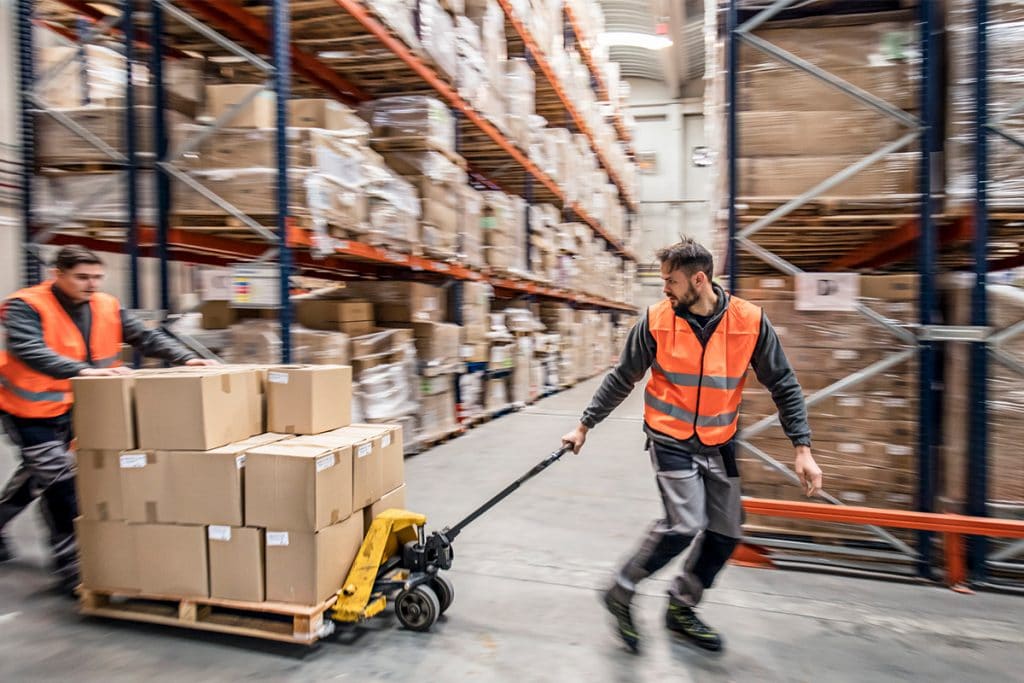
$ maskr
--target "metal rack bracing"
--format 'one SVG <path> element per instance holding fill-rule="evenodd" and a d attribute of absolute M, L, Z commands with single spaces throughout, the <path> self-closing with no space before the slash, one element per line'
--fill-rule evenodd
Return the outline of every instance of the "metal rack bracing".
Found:
<path fill-rule="evenodd" d="M 608 248 L 626 260 L 634 255 L 578 204 L 567 201 L 560 187 L 493 125 L 465 101 L 452 86 L 360 3 L 350 0 L 320 3 L 281 0 L 244 6 L 231 1 L 165 0 L 120 3 L 120 14 L 108 13 L 82 0 L 20 0 L 17 5 L 22 129 L 21 162 L 22 210 L 26 243 L 25 276 L 30 283 L 41 278 L 38 245 L 74 241 L 109 251 L 122 251 L 130 258 L 131 305 L 138 307 L 140 254 L 159 258 L 159 304 L 165 310 L 170 310 L 169 261 L 175 259 L 199 263 L 225 264 L 240 260 L 277 261 L 280 265 L 281 316 L 284 360 L 288 360 L 288 276 L 297 270 L 329 278 L 405 276 L 490 283 L 499 295 L 539 297 L 614 311 L 634 311 L 633 306 L 523 279 L 483 273 L 464 266 L 346 240 L 336 241 L 327 249 L 308 231 L 294 226 L 287 209 L 286 102 L 292 94 L 333 98 L 349 104 L 398 92 L 427 93 L 444 101 L 456 115 L 458 152 L 468 161 L 471 179 L 524 197 L 529 203 L 555 203 L 568 219 L 587 223 Z M 271 87 L 277 96 L 276 138 L 277 142 L 276 224 L 265 225 L 216 195 L 174 162 L 225 125 L 249 102 L 241 102 L 195 136 L 170 147 L 164 69 L 165 59 L 192 55 L 233 59 L 236 72 Z M 114 39 L 129 64 L 147 50 L 152 92 L 153 155 L 137 154 L 139 122 L 129 68 L 124 101 L 124 153 L 119 152 L 38 97 L 39 86 L 76 60 L 70 59 L 36 75 L 32 26 L 46 26 L 75 46 Z M 103 153 L 121 174 L 128 203 L 124 230 L 95 234 L 63 230 L 60 218 L 42 226 L 33 215 L 34 117 L 40 111 Z M 203 195 L 250 231 L 247 240 L 194 233 L 171 225 L 171 179 Z M 142 167 L 155 171 L 156 222 L 154 226 L 140 225 L 137 195 Z M 360 59 L 373 60 L 375 70 L 356 69 L 352 59 L 324 59 L 315 49 L 322 40 L 363 45 Z M 84 204 L 68 209 L 63 219 L 71 220 Z M 386 68 L 388 79 L 372 75 Z M 528 222 L 525 248 L 531 243 Z M 326 38 L 322 26 L 331 28 Z"/>

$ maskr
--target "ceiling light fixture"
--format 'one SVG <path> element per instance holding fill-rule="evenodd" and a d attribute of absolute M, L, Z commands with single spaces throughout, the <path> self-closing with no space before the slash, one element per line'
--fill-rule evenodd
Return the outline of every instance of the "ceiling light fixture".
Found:
<path fill-rule="evenodd" d="M 673 41 L 666 36 L 636 32 L 608 31 L 599 35 L 599 42 L 606 47 L 624 46 L 652 50 L 661 50 L 672 45 Z"/>

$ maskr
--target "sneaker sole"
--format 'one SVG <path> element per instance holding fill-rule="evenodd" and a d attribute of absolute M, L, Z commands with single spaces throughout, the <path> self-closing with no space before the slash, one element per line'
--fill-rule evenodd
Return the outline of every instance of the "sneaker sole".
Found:
<path fill-rule="evenodd" d="M 677 643 L 686 645 L 698 650 L 702 653 L 707 654 L 715 655 L 724 653 L 724 642 L 722 642 L 716 647 L 710 647 L 701 641 L 686 634 L 670 629 L 666 629 L 671 636 L 673 641 Z"/>
<path fill-rule="evenodd" d="M 639 635 L 634 642 L 630 642 L 618 627 L 618 618 L 614 613 L 609 603 L 607 594 L 602 594 L 601 599 L 601 603 L 604 607 L 607 613 L 613 621 L 613 628 L 620 641 L 631 654 L 638 655 L 640 652 Z"/>

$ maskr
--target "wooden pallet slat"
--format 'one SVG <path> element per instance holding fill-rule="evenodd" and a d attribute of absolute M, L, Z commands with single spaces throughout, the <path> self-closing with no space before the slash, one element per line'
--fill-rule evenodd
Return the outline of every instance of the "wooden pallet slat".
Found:
<path fill-rule="evenodd" d="M 324 615 L 334 602 L 334 597 L 314 606 L 267 602 L 262 603 L 197 597 L 188 597 L 83 589 L 79 590 L 79 613 L 83 615 L 171 626 L 272 640 L 288 643 L 311 645 L 326 634 Z"/>

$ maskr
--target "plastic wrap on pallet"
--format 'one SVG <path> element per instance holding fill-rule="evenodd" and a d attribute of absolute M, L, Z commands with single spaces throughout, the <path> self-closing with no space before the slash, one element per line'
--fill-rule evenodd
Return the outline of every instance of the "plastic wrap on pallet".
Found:
<path fill-rule="evenodd" d="M 406 144 L 414 144 L 423 142 L 437 149 L 454 153 L 455 149 L 455 123 L 451 113 L 445 104 L 434 98 L 423 96 L 397 96 L 371 101 L 363 104 L 360 109 L 361 115 L 369 121 L 375 137 L 387 145 L 389 150 L 401 149 Z"/>
<path fill-rule="evenodd" d="M 367 369 L 360 373 L 356 382 L 355 397 L 364 418 L 370 420 L 389 420 L 416 413 L 420 408 L 417 400 L 415 374 L 410 375 L 409 363 L 401 362 Z"/>
<path fill-rule="evenodd" d="M 94 45 L 88 45 L 80 52 L 78 47 L 64 46 L 45 47 L 38 50 L 38 75 L 52 74 L 39 90 L 39 95 L 49 107 L 74 107 L 123 97 L 126 81 L 125 61 L 123 56 L 110 49 Z M 68 60 L 72 60 L 59 71 L 53 72 L 54 67 Z"/>
<path fill-rule="evenodd" d="M 946 4 L 950 68 L 949 108 L 950 134 L 946 150 L 948 179 L 947 188 L 947 206 L 962 210 L 969 209 L 974 201 L 975 184 L 974 177 L 974 121 L 975 115 L 974 74 L 976 30 L 973 0 L 952 0 Z M 1024 6 L 1014 0 L 991 0 L 988 11 L 988 104 L 989 120 L 1018 139 L 1024 136 L 1024 126 L 1019 115 L 1005 118 L 1018 103 L 1024 90 Z M 1016 209 L 1024 205 L 1024 164 L 1020 147 L 996 134 L 989 132 L 988 137 L 988 194 L 990 207 L 994 209 Z"/>
<path fill-rule="evenodd" d="M 506 61 L 504 88 L 508 113 L 507 117 L 510 135 L 521 148 L 528 149 L 530 140 L 530 117 L 535 114 L 535 86 L 534 73 L 527 60 L 520 58 L 513 58 Z"/>
<path fill-rule="evenodd" d="M 409 46 L 414 48 L 419 45 L 415 24 L 414 12 L 416 4 L 414 0 L 367 0 L 366 5 L 381 19 Z"/>
<path fill-rule="evenodd" d="M 485 262 L 483 248 L 483 234 L 481 224 L 481 218 L 483 202 L 479 192 L 468 186 L 463 186 L 460 190 L 462 195 L 461 203 L 463 218 L 462 227 L 458 235 L 457 247 L 460 259 L 472 267 L 482 267 Z"/>
<path fill-rule="evenodd" d="M 369 237 L 387 244 L 394 242 L 398 246 L 405 246 L 415 243 L 419 236 L 419 218 L 421 214 L 420 200 L 413 185 L 389 169 L 377 155 L 368 152 L 374 160 L 364 166 L 367 179 L 364 187 L 368 205 Z"/>
<path fill-rule="evenodd" d="M 33 215 L 40 224 L 58 224 L 64 227 L 71 227 L 78 222 L 126 223 L 128 219 L 126 185 L 123 173 L 101 173 L 79 174 L 75 173 L 52 176 L 35 176 L 32 182 L 35 194 Z M 141 171 L 137 177 L 137 203 L 139 220 L 151 224 L 155 219 L 155 202 L 152 190 L 152 173 Z"/>
<path fill-rule="evenodd" d="M 443 183 L 451 185 L 465 185 L 468 181 L 466 172 L 443 154 L 431 151 L 419 152 L 400 152 L 386 152 L 382 155 L 389 168 L 404 176 L 415 176 L 424 178 L 436 183 Z"/>
<path fill-rule="evenodd" d="M 281 339 L 279 322 L 272 320 L 246 320 L 229 327 L 230 340 L 222 355 L 226 362 L 266 364 L 278 363 L 281 359 Z M 295 324 L 292 328 L 292 361 L 301 364 L 348 364 L 350 360 L 350 345 L 348 335 L 338 332 L 311 330 Z"/>
<path fill-rule="evenodd" d="M 418 19 L 420 44 L 423 50 L 440 72 L 454 81 L 457 72 L 456 67 L 455 28 L 452 17 L 448 14 L 437 0 L 418 0 Z"/>
<path fill-rule="evenodd" d="M 365 123 L 357 120 L 344 128 L 329 130 L 294 126 L 286 129 L 288 166 L 294 168 L 315 168 L 344 182 L 359 172 L 356 166 L 364 162 L 369 131 Z M 204 170 L 261 167 L 276 168 L 277 136 L 274 129 L 251 129 L 229 128 L 220 130 L 206 138 L 197 149 L 185 155 L 181 162 L 184 168 Z M 188 123 L 177 126 L 177 134 L 186 140 L 202 133 L 208 127 Z M 348 185 L 356 185 L 359 179 L 357 175 Z"/>
<path fill-rule="evenodd" d="M 461 374 L 458 379 L 460 402 L 458 406 L 458 420 L 462 422 L 476 418 L 484 412 L 485 394 L 485 373 L 481 371 Z"/>

